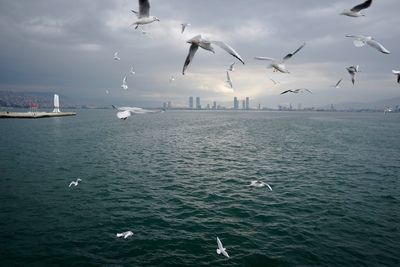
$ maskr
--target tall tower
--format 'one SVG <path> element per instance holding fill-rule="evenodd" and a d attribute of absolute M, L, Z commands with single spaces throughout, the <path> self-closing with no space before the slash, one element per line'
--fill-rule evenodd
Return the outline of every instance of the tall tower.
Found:
<path fill-rule="evenodd" d="M 190 96 L 189 99 L 189 108 L 192 109 L 193 109 L 194 105 L 193 96 Z"/>
<path fill-rule="evenodd" d="M 54 107 L 53 111 L 54 113 L 58 113 L 62 112 L 60 110 L 59 100 L 59 96 L 58 94 L 54 94 Z"/>
<path fill-rule="evenodd" d="M 200 98 L 201 97 L 196 97 L 196 109 L 201 109 Z"/>
<path fill-rule="evenodd" d="M 249 97 L 246 97 L 246 110 L 249 110 L 250 108 L 249 101 Z"/>
<path fill-rule="evenodd" d="M 233 107 L 235 110 L 239 108 L 239 104 L 236 95 L 234 98 L 234 103 Z"/>
<path fill-rule="evenodd" d="M 246 104 L 245 100 L 242 100 L 242 109 L 244 110 L 246 108 Z"/>

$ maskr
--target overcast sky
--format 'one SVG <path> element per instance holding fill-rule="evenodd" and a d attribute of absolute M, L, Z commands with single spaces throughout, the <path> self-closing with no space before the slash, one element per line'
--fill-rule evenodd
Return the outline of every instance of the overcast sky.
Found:
<path fill-rule="evenodd" d="M 286 0 L 273 1 L 259 0 L 150 0 L 151 8 L 150 13 L 162 20 L 145 26 L 148 36 L 130 26 L 136 18 L 130 9 L 138 9 L 138 0 L 0 0 L 0 90 L 55 92 L 74 99 L 91 100 L 91 103 L 145 106 L 160 106 L 163 102 L 170 101 L 176 106 L 187 106 L 188 96 L 201 96 L 203 107 L 214 100 L 230 107 L 234 95 L 241 99 L 250 97 L 253 108 L 259 103 L 263 106 L 275 107 L 279 104 L 301 103 L 305 106 L 320 106 L 333 103 L 348 102 L 367 102 L 400 96 L 400 85 L 396 84 L 392 69 L 400 69 L 400 31 L 399 0 L 375 0 L 370 8 L 364 11 L 366 17 L 354 18 L 339 16 L 340 12 L 361 2 L 360 0 L 304 0 L 300 1 Z M 186 41 L 197 34 L 204 34 L 215 40 L 223 41 L 235 48 L 245 61 L 247 65 L 236 64 L 236 69 L 231 75 L 234 85 L 233 91 L 225 85 L 226 69 L 235 59 L 216 46 L 216 55 L 200 48 L 184 76 L 180 73 L 189 48 Z M 266 68 L 268 62 L 253 60 L 255 56 L 280 58 L 298 48 L 304 41 L 308 44 L 287 63 L 290 74 L 277 74 Z M 370 47 L 356 48 L 346 34 L 360 34 L 373 36 L 393 53 L 389 55 L 382 54 Z M 358 74 L 356 85 L 352 85 L 345 67 L 359 64 L 362 72 Z M 301 87 L 310 88 L 315 94 L 289 95 L 279 96 L 280 92 Z M 180 27 L 181 22 L 189 22 L 193 25 L 182 35 Z M 127 73 L 129 90 L 124 91 L 120 86 Z M 330 87 L 342 77 L 344 78 L 341 88 L 337 89 Z M 119 52 L 122 61 L 112 60 L 115 51 Z M 130 65 L 135 67 L 136 75 L 129 76 Z M 275 86 L 268 78 L 280 80 L 282 84 Z M 175 75 L 175 82 L 170 84 L 168 78 Z M 104 90 L 109 90 L 110 94 L 106 95 Z"/>

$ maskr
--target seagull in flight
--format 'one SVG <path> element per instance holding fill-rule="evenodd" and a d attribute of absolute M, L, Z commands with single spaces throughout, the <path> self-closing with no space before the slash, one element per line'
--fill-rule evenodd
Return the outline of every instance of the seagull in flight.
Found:
<path fill-rule="evenodd" d="M 227 77 L 226 83 L 231 87 L 229 88 L 233 88 L 233 84 L 229 74 L 229 71 L 226 71 Z"/>
<path fill-rule="evenodd" d="M 277 85 L 281 83 L 280 82 L 271 78 L 268 78 L 275 84 L 273 85 Z"/>
<path fill-rule="evenodd" d="M 356 66 L 354 66 L 346 67 L 347 70 L 351 77 L 353 85 L 355 84 L 355 77 L 356 73 L 360 72 L 359 67 L 357 64 Z"/>
<path fill-rule="evenodd" d="M 121 89 L 122 87 L 125 91 L 126 90 L 128 89 L 127 82 L 127 77 L 126 75 L 123 79 L 123 84 L 122 82 Z"/>
<path fill-rule="evenodd" d="M 380 43 L 370 36 L 358 35 L 346 35 L 346 37 L 352 38 L 356 39 L 353 42 L 354 46 L 357 47 L 362 47 L 368 44 L 370 46 L 384 54 L 390 54 L 390 51 L 389 51 Z"/>
<path fill-rule="evenodd" d="M 150 5 L 149 0 L 138 0 L 139 4 L 139 12 L 132 10 L 131 11 L 137 16 L 138 20 L 131 25 L 136 25 L 135 28 L 136 30 L 140 25 L 149 24 L 155 21 L 160 21 L 157 17 L 153 16 L 150 16 Z"/>
<path fill-rule="evenodd" d="M 133 236 L 133 232 L 131 231 L 127 231 L 122 233 L 117 233 L 116 235 L 118 238 L 123 237 L 125 239 L 129 238 L 129 237 Z"/>
<path fill-rule="evenodd" d="M 122 59 L 118 56 L 118 52 L 115 52 L 113 58 L 113 59 L 118 61 Z"/>
<path fill-rule="evenodd" d="M 184 63 L 182 74 L 184 75 L 186 69 L 192 61 L 194 56 L 198 49 L 200 47 L 213 53 L 215 53 L 214 49 L 212 45 L 213 43 L 223 49 L 231 55 L 239 60 L 243 64 L 245 64 L 243 60 L 237 52 L 231 47 L 223 42 L 219 41 L 214 41 L 202 36 L 203 35 L 197 35 L 191 39 L 186 42 L 191 44 L 187 57 Z"/>
<path fill-rule="evenodd" d="M 73 185 L 76 187 L 80 181 L 83 181 L 79 178 L 75 181 L 71 181 L 71 184 L 70 182 L 69 187 L 71 187 Z"/>
<path fill-rule="evenodd" d="M 175 81 L 175 80 L 174 76 L 170 76 L 169 81 L 169 83 L 171 83 Z"/>
<path fill-rule="evenodd" d="M 400 85 L 400 71 L 398 70 L 392 70 L 392 73 L 397 76 L 397 83 L 399 83 Z"/>
<path fill-rule="evenodd" d="M 108 96 L 109 93 L 109 90 L 105 90 L 105 92 Z"/>
<path fill-rule="evenodd" d="M 118 107 L 114 105 L 112 105 L 113 109 L 117 110 L 118 112 L 116 116 L 120 119 L 125 120 L 133 114 L 138 114 L 138 115 L 150 113 L 159 113 L 164 111 L 162 110 L 149 110 L 137 107 Z"/>
<path fill-rule="evenodd" d="M 256 187 L 263 187 L 267 186 L 268 187 L 271 192 L 272 190 L 272 189 L 270 185 L 264 182 L 256 180 L 253 180 L 249 186 Z"/>
<path fill-rule="evenodd" d="M 131 66 L 130 70 L 130 74 L 132 75 L 136 74 L 135 73 L 133 66 Z"/>
<path fill-rule="evenodd" d="M 224 248 L 222 243 L 218 237 L 217 238 L 217 247 L 218 245 L 217 251 L 216 249 L 217 254 L 221 254 L 228 258 L 229 258 L 229 256 L 226 250 L 226 248 Z"/>
<path fill-rule="evenodd" d="M 181 26 L 181 31 L 182 35 L 185 30 L 186 28 L 187 27 L 192 25 L 189 23 L 182 23 Z"/>
<path fill-rule="evenodd" d="M 290 73 L 286 67 L 285 64 L 286 61 L 290 59 L 303 48 L 306 44 L 307 43 L 303 43 L 300 47 L 293 52 L 288 54 L 280 61 L 276 61 L 275 59 L 267 57 L 255 57 L 256 60 L 265 60 L 272 61 L 272 64 L 271 62 L 270 67 L 272 67 L 274 71 L 278 71 L 282 73 Z"/>
<path fill-rule="evenodd" d="M 304 88 L 299 88 L 301 89 L 287 90 L 282 92 L 281 95 L 288 93 L 292 93 L 296 94 L 298 93 L 305 92 L 312 93 L 312 91 L 308 89 Z"/>
<path fill-rule="evenodd" d="M 341 78 L 336 84 L 331 87 L 333 87 L 337 89 L 338 89 L 341 82 L 342 82 L 343 78 Z"/>
<path fill-rule="evenodd" d="M 232 62 L 227 70 L 230 71 L 234 71 L 234 66 L 236 62 Z"/>
<path fill-rule="evenodd" d="M 362 13 L 361 12 L 362 10 L 370 7 L 372 3 L 372 0 L 368 0 L 360 4 L 355 6 L 349 10 L 345 10 L 340 14 L 343 15 L 351 17 L 355 17 L 366 16 Z"/>

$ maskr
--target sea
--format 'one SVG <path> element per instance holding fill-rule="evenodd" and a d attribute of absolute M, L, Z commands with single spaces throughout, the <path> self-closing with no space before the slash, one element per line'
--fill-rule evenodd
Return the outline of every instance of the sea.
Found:
<path fill-rule="evenodd" d="M 0 119 L 0 266 L 290 266 L 400 266 L 400 114 L 336 112 L 173 111 L 133 116 L 124 121 L 117 119 L 114 110 L 78 110 L 75 117 L 32 119 Z M 221 240 L 230 258 L 217 254 L 217 236 Z M 254 180 L 267 182 L 273 190 L 248 186 Z M 134 236 L 126 239 L 117 238 L 115 234 L 131 230 Z M 78 178 L 82 180 L 76 187 L 68 184 Z"/>

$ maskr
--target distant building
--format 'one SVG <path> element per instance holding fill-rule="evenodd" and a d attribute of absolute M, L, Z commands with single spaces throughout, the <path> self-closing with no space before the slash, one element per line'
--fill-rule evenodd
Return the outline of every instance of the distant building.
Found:
<path fill-rule="evenodd" d="M 210 104 L 207 104 L 206 109 L 209 110 L 210 108 Z"/>
<path fill-rule="evenodd" d="M 238 97 L 234 97 L 233 109 L 237 110 L 238 108 L 239 110 L 239 102 L 237 98 Z"/>
<path fill-rule="evenodd" d="M 189 99 L 189 108 L 192 109 L 194 108 L 194 105 L 193 96 L 190 96 Z"/>
<path fill-rule="evenodd" d="M 217 104 L 215 100 L 213 103 L 212 109 L 215 110 L 217 109 Z"/>
<path fill-rule="evenodd" d="M 200 97 L 196 97 L 196 109 L 201 109 Z"/>
<path fill-rule="evenodd" d="M 250 108 L 249 97 L 246 97 L 246 110 L 249 110 Z"/>
<path fill-rule="evenodd" d="M 246 104 L 245 100 L 242 100 L 242 108 L 243 110 L 246 109 Z"/>
<path fill-rule="evenodd" d="M 167 106 L 168 109 L 171 109 L 172 107 L 171 101 L 168 101 Z"/>
<path fill-rule="evenodd" d="M 261 104 L 258 104 L 258 110 L 261 110 Z"/>
<path fill-rule="evenodd" d="M 163 104 L 163 109 L 166 109 L 167 107 L 167 103 L 165 101 Z"/>

